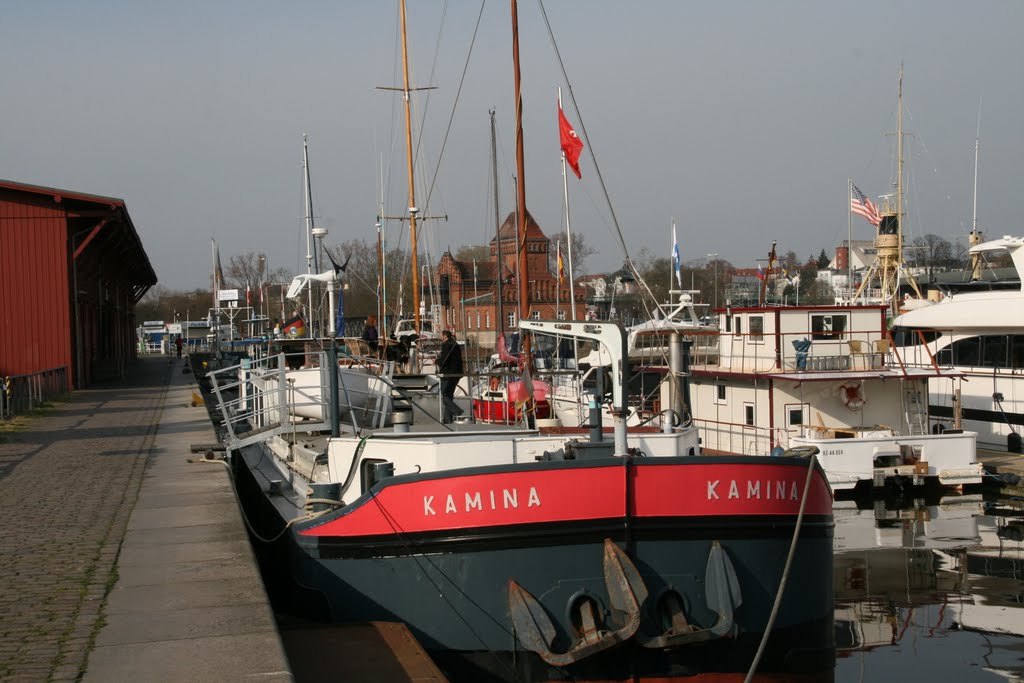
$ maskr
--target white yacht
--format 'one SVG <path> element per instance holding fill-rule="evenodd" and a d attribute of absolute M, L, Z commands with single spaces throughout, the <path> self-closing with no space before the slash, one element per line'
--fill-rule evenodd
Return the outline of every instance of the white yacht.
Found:
<path fill-rule="evenodd" d="M 907 366 L 949 368 L 957 370 L 959 374 L 936 376 L 929 381 L 929 412 L 938 429 L 961 428 L 977 432 L 979 446 L 1021 452 L 1021 432 L 1024 427 L 1024 292 L 1019 284 L 1013 289 L 987 289 L 950 293 L 937 303 L 905 312 L 892 321 L 896 350 Z M 1006 236 L 970 247 L 971 256 L 996 251 L 1008 251 L 1019 277 L 1024 271 L 1024 238 Z"/>

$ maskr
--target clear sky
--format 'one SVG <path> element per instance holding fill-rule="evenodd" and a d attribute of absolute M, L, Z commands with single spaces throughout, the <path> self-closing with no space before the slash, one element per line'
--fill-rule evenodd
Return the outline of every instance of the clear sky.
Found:
<path fill-rule="evenodd" d="M 952 241 L 971 227 L 975 135 L 981 110 L 978 225 L 987 235 L 1022 234 L 1019 180 L 1024 176 L 1024 3 L 1017 0 L 856 2 L 696 0 L 629 2 L 549 0 L 544 4 L 581 114 L 566 100 L 565 110 L 579 131 L 581 117 L 630 249 L 671 253 L 670 222 L 675 216 L 684 261 L 715 253 L 741 267 L 753 267 L 776 238 L 780 253 L 793 249 L 801 258 L 832 249 L 847 236 L 848 177 L 872 198 L 891 190 L 898 73 L 904 63 L 907 237 L 933 233 Z M 218 240 L 223 258 L 244 250 L 265 251 L 273 266 L 305 272 L 302 133 L 309 137 L 315 222 L 330 231 L 328 244 L 355 237 L 373 239 L 384 165 L 385 215 L 403 214 L 408 200 L 401 96 L 376 87 L 402 85 L 397 1 L 49 1 L 10 0 L 0 14 L 0 178 L 123 198 L 162 285 L 174 289 L 209 286 L 210 236 Z M 486 241 L 493 232 L 488 109 L 497 109 L 502 218 L 513 208 L 514 121 L 509 4 L 494 0 L 485 3 L 472 56 L 466 61 L 481 3 L 409 0 L 409 50 L 413 85 L 438 88 L 413 95 L 417 160 L 417 203 L 424 213 L 448 217 L 425 225 L 424 245 L 436 258 L 445 247 Z M 566 87 L 536 0 L 520 0 L 527 204 L 545 232 L 555 233 L 563 223 L 555 90 Z M 598 248 L 589 271 L 614 270 L 623 260 L 588 148 L 582 159 L 583 180 L 568 178 L 573 227 Z M 871 238 L 870 224 L 854 216 L 853 238 Z M 393 242 L 400 229 L 387 226 Z"/>

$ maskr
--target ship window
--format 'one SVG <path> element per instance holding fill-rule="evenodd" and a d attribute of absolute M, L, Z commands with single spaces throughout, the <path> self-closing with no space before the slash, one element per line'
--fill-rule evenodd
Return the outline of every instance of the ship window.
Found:
<path fill-rule="evenodd" d="M 751 316 L 749 320 L 749 330 L 751 342 L 758 343 L 763 343 L 764 321 L 763 316 Z"/>
<path fill-rule="evenodd" d="M 921 344 L 922 336 L 925 344 L 933 342 L 941 337 L 942 333 L 936 330 L 921 330 L 903 327 L 895 327 L 892 331 L 892 335 L 896 347 L 911 347 Z"/>
<path fill-rule="evenodd" d="M 847 328 L 847 314 L 817 314 L 811 316 L 811 324 L 812 338 L 815 340 L 838 340 L 842 339 Z"/>
<path fill-rule="evenodd" d="M 1024 335 L 1014 335 L 1011 339 L 1010 362 L 1011 367 L 1015 369 L 1024 369 Z"/>
<path fill-rule="evenodd" d="M 788 407 L 788 424 L 791 426 L 798 426 L 804 424 L 804 411 L 802 406 Z"/>
<path fill-rule="evenodd" d="M 755 414 L 754 405 L 751 403 L 744 403 L 744 417 L 746 426 L 754 426 L 754 420 Z"/>
<path fill-rule="evenodd" d="M 725 384 L 720 383 L 715 385 L 716 393 L 715 404 L 726 404 L 726 388 Z"/>
<path fill-rule="evenodd" d="M 725 327 L 725 331 L 727 332 L 731 332 L 732 330 L 732 320 L 733 316 L 729 315 L 728 314 L 725 318 L 726 323 Z"/>
<path fill-rule="evenodd" d="M 982 354 L 982 363 L 983 367 L 1004 368 L 1008 367 L 1007 359 L 1008 353 L 1008 337 L 1004 335 L 996 335 L 983 337 Z"/>
<path fill-rule="evenodd" d="M 974 367 L 979 366 L 981 341 L 980 337 L 971 337 L 956 341 L 951 346 L 951 365 Z"/>

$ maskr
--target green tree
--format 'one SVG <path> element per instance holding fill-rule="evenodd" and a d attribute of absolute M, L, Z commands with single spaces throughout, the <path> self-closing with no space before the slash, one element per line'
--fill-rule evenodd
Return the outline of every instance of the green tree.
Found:
<path fill-rule="evenodd" d="M 825 251 L 823 247 L 817 260 L 817 265 L 819 269 L 824 269 L 829 267 L 830 260 Z"/>

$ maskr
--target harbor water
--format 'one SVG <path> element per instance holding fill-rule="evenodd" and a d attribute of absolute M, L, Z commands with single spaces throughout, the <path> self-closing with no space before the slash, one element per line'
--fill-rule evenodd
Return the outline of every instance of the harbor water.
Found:
<path fill-rule="evenodd" d="M 968 494 L 931 500 L 919 499 L 876 500 L 867 502 L 837 501 L 834 572 L 836 659 L 835 680 L 845 682 L 874 681 L 1014 681 L 1024 679 L 1024 500 Z"/>

